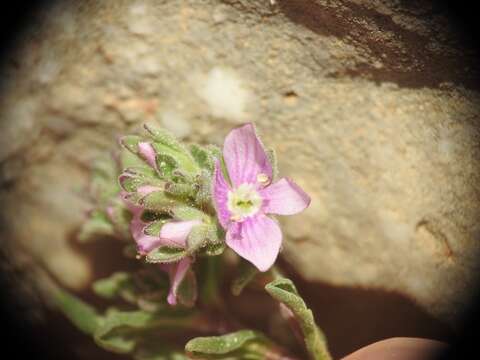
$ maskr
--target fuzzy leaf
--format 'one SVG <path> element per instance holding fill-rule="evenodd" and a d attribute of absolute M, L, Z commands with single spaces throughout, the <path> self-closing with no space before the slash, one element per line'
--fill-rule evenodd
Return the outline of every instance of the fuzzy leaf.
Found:
<path fill-rule="evenodd" d="M 160 153 L 156 155 L 156 162 L 159 174 L 160 174 L 161 178 L 165 179 L 167 180 L 171 178 L 175 170 L 178 169 L 179 165 L 178 161 L 171 155 Z"/>
<path fill-rule="evenodd" d="M 206 220 L 210 217 L 203 212 L 193 207 L 189 206 L 185 204 L 177 204 L 172 208 L 171 212 L 174 217 L 179 220 L 185 221 L 194 220 Z"/>
<path fill-rule="evenodd" d="M 115 161 L 109 157 L 102 157 L 94 162 L 91 175 L 92 175 L 90 186 L 90 192 L 97 204 L 101 205 L 105 205 L 110 199 L 118 194 L 119 188 L 115 180 L 117 178 L 119 170 Z"/>
<path fill-rule="evenodd" d="M 127 289 L 131 289 L 133 285 L 131 276 L 127 273 L 123 272 L 117 272 L 106 278 L 100 279 L 93 283 L 93 289 L 96 294 L 104 298 L 111 299 L 118 297 L 123 290 Z"/>
<path fill-rule="evenodd" d="M 104 212 L 96 210 L 91 213 L 90 217 L 87 221 L 82 224 L 80 231 L 77 237 L 80 242 L 86 242 L 93 239 L 98 236 L 107 235 L 107 236 L 112 235 L 115 233 L 114 227 Z"/>
<path fill-rule="evenodd" d="M 194 144 L 192 144 L 189 148 L 191 154 L 197 163 L 200 167 L 200 168 L 205 169 L 209 172 L 212 173 L 214 169 L 214 158 L 208 150 L 198 145 Z"/>
<path fill-rule="evenodd" d="M 124 311 L 112 310 L 108 311 L 105 317 L 97 329 L 94 334 L 94 340 L 100 346 L 115 353 L 130 353 L 135 349 L 138 344 L 141 344 L 149 330 L 153 329 L 167 331 L 171 331 L 171 329 L 183 329 L 191 327 L 192 319 L 188 313 L 175 312 L 175 309 L 169 308 L 164 311 L 155 313 L 143 311 Z"/>
<path fill-rule="evenodd" d="M 201 174 L 197 179 L 198 189 L 195 200 L 197 204 L 203 208 L 210 206 L 212 194 L 211 193 L 212 187 L 211 183 L 212 175 L 205 170 L 202 170 Z"/>
<path fill-rule="evenodd" d="M 236 332 L 221 336 L 203 337 L 198 337 L 191 340 L 185 345 L 185 351 L 193 356 L 203 359 L 264 359 L 270 343 L 263 334 L 252 330 L 241 330 Z"/>
<path fill-rule="evenodd" d="M 322 360 L 331 359 L 325 343 L 325 338 L 315 323 L 312 311 L 308 309 L 305 303 L 298 293 L 296 288 L 291 280 L 284 278 L 280 278 L 273 281 L 265 286 L 266 291 L 274 298 L 286 306 L 291 311 L 292 311 L 302 331 L 305 341 L 307 349 L 313 359 Z"/>
<path fill-rule="evenodd" d="M 206 245 L 208 240 L 208 225 L 200 225 L 192 228 L 188 236 L 187 241 L 187 249 L 189 254 L 192 254 L 198 250 Z"/>
<path fill-rule="evenodd" d="M 185 183 L 183 183 L 167 182 L 165 185 L 165 191 L 166 193 L 176 197 L 183 198 L 193 197 L 197 189 L 196 189 L 194 185 Z"/>
<path fill-rule="evenodd" d="M 164 184 L 160 180 L 156 179 L 156 172 L 151 168 L 138 166 L 140 167 L 132 167 L 125 169 L 123 173 L 119 177 L 119 183 L 122 188 L 128 192 L 137 192 L 138 187 L 146 185 L 160 186 Z"/>
<path fill-rule="evenodd" d="M 163 129 L 157 128 L 150 125 L 145 125 L 145 128 L 152 138 L 154 142 L 152 144 L 153 148 L 156 150 L 157 154 L 161 154 L 169 156 L 175 159 L 178 164 L 179 168 L 192 175 L 199 173 L 200 169 L 191 155 L 185 147 L 176 140 L 173 136 Z"/>
<path fill-rule="evenodd" d="M 187 255 L 187 251 L 183 248 L 174 247 L 166 246 L 160 246 L 148 253 L 146 257 L 146 261 L 152 263 L 166 263 L 177 262 L 183 258 Z"/>
<path fill-rule="evenodd" d="M 138 347 L 133 356 L 134 360 L 186 360 L 188 359 L 184 354 L 183 350 L 174 348 L 170 345 L 165 344 L 158 341 L 158 339 L 153 339 L 150 341 L 142 342 Z"/>
<path fill-rule="evenodd" d="M 259 272 L 256 267 L 252 266 L 249 262 L 245 261 L 241 261 L 241 262 L 237 269 L 238 273 L 236 277 L 233 281 L 231 286 L 231 290 L 232 294 L 236 296 L 240 295 L 243 290 L 255 277 Z"/>
<path fill-rule="evenodd" d="M 92 334 L 99 328 L 102 319 L 95 309 L 75 296 L 66 291 L 58 288 L 55 297 L 56 303 L 58 307 L 62 312 L 78 329 L 87 334 Z"/>

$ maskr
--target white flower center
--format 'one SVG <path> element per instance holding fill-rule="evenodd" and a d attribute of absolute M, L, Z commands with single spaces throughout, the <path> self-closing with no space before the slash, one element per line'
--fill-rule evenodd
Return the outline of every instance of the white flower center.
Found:
<path fill-rule="evenodd" d="M 229 192 L 228 195 L 227 206 L 232 215 L 231 220 L 236 221 L 240 221 L 246 217 L 251 216 L 255 214 L 260 210 L 262 203 L 262 199 L 256 190 L 253 184 L 246 183 Z"/>

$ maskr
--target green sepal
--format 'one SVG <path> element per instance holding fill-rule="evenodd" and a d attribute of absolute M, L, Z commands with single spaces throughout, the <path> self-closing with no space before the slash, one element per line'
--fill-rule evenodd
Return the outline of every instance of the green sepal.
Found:
<path fill-rule="evenodd" d="M 150 251 L 146 256 L 146 261 L 152 263 L 169 263 L 176 262 L 187 256 L 187 252 L 184 248 L 168 246 L 160 246 Z"/>
<path fill-rule="evenodd" d="M 128 150 L 132 153 L 134 154 L 138 154 L 138 145 L 139 143 L 144 141 L 145 140 L 141 137 L 136 135 L 127 135 L 120 138 L 120 143 L 124 148 Z"/>
<path fill-rule="evenodd" d="M 167 180 L 171 179 L 173 174 L 175 170 L 179 168 L 179 164 L 177 160 L 171 155 L 160 153 L 156 155 L 156 161 L 158 172 L 161 178 Z"/>
<path fill-rule="evenodd" d="M 150 210 L 163 212 L 169 210 L 175 205 L 176 199 L 171 196 L 160 190 L 161 191 L 155 191 L 148 194 L 141 198 L 139 202 L 145 209 Z"/>
<path fill-rule="evenodd" d="M 146 235 L 153 236 L 160 236 L 161 230 L 163 226 L 167 221 L 168 220 L 156 220 L 158 221 L 154 221 L 145 226 L 144 230 L 143 230 Z"/>
<path fill-rule="evenodd" d="M 153 140 L 152 145 L 157 154 L 162 154 L 173 157 L 178 164 L 178 167 L 190 175 L 194 175 L 198 174 L 200 169 L 187 149 L 181 144 L 170 134 L 166 131 L 162 129 L 153 127 L 150 125 L 145 125 L 145 128 Z"/>
<path fill-rule="evenodd" d="M 198 145 L 194 144 L 193 144 L 188 147 L 192 156 L 199 166 L 200 168 L 205 169 L 210 173 L 212 173 L 214 169 L 214 163 L 215 159 L 210 152 L 206 149 Z"/>
<path fill-rule="evenodd" d="M 121 188 L 130 193 L 132 192 L 136 192 L 139 187 L 145 185 L 158 186 L 162 186 L 164 183 L 157 179 L 155 170 L 149 167 L 137 166 L 139 167 L 132 167 L 125 169 L 119 177 L 119 184 Z"/>
<path fill-rule="evenodd" d="M 240 330 L 235 332 L 220 336 L 202 337 L 198 337 L 191 340 L 185 345 L 185 350 L 188 355 L 204 359 L 249 359 L 256 360 L 265 359 L 267 354 L 271 353 L 270 348 L 274 349 L 272 344 L 262 333 L 251 330 Z"/>
<path fill-rule="evenodd" d="M 315 323 L 313 313 L 306 305 L 304 301 L 300 296 L 296 288 L 291 280 L 284 278 L 280 278 L 271 282 L 265 286 L 266 291 L 274 298 L 286 306 L 294 315 L 302 331 L 305 341 L 306 347 L 312 359 L 323 360 L 331 359 L 325 341 L 325 337 Z"/>
<path fill-rule="evenodd" d="M 202 211 L 194 207 L 184 204 L 179 203 L 173 206 L 171 210 L 172 216 L 179 220 L 186 221 L 195 220 L 210 221 L 210 217 Z"/>
<path fill-rule="evenodd" d="M 185 199 L 194 196 L 197 190 L 196 187 L 192 184 L 187 183 L 183 183 L 167 182 L 165 185 L 164 191 L 169 195 Z"/>
<path fill-rule="evenodd" d="M 206 170 L 202 170 L 201 174 L 197 177 L 196 182 L 198 185 L 198 190 L 195 197 L 195 202 L 203 208 L 210 207 L 212 196 L 211 189 L 212 191 L 212 183 L 211 185 L 212 178 L 212 174 L 207 172 Z"/>

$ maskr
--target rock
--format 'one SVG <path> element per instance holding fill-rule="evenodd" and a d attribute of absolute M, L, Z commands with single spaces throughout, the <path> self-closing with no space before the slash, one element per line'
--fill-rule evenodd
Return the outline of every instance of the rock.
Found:
<path fill-rule="evenodd" d="M 81 3 L 71 2 L 43 12 L 32 29 L 26 32 L 5 68 L 0 125 L 3 218 L 10 223 L 7 239 L 27 250 L 65 284 L 73 288 L 84 288 L 91 276 L 87 259 L 74 251 L 67 240 L 77 228 L 88 205 L 82 193 L 88 182 L 88 166 L 95 157 L 111 149 L 117 136 L 138 127 L 143 121 L 157 121 L 188 140 L 220 143 L 227 132 L 238 123 L 254 120 L 266 144 L 278 151 L 281 174 L 293 177 L 313 197 L 312 205 L 304 214 L 282 219 L 286 236 L 283 255 L 306 279 L 344 286 L 384 289 L 407 295 L 436 317 L 455 324 L 468 303 L 478 266 L 480 194 L 478 190 L 480 157 L 478 119 L 478 62 L 450 25 L 444 13 L 432 10 L 431 5 L 382 0 L 367 3 L 356 0 L 329 1 L 277 0 L 273 6 L 268 0 L 144 1 L 117 1 L 114 5 L 92 0 Z"/>

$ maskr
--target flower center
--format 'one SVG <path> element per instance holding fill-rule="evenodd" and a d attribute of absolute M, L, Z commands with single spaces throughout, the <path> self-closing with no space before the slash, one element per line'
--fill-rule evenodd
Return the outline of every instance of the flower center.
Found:
<path fill-rule="evenodd" d="M 249 184 L 245 183 L 236 188 L 228 193 L 228 197 L 227 206 L 232 215 L 230 220 L 236 221 L 240 221 L 246 217 L 251 216 L 255 214 L 259 211 L 262 204 L 262 199 L 256 190 L 253 184 Z"/>

